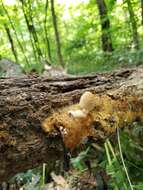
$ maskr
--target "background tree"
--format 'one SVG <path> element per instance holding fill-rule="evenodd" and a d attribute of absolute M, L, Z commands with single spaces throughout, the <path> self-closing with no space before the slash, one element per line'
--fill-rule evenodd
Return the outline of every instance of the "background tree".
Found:
<path fill-rule="evenodd" d="M 128 9 L 130 17 L 130 21 L 132 29 L 133 38 L 133 42 L 136 49 L 137 48 L 138 50 L 139 46 L 139 38 L 138 34 L 136 21 L 134 12 L 131 1 L 130 0 L 126 0 L 127 6 L 128 4 Z"/>
<path fill-rule="evenodd" d="M 7 11 L 7 13 L 0 16 L 0 37 L 1 55 L 13 60 L 14 56 L 10 48 L 6 48 L 11 46 L 6 32 L 5 31 L 4 24 L 8 24 L 18 57 L 19 63 L 25 71 L 33 70 L 33 67 L 40 74 L 43 70 L 43 65 L 41 64 L 41 60 L 46 60 L 52 64 L 57 65 L 61 62 L 66 62 L 67 71 L 73 74 L 86 73 L 97 71 L 111 70 L 113 68 L 118 68 L 122 66 L 137 64 L 141 64 L 142 50 L 142 39 L 143 31 L 139 29 L 142 18 L 140 13 L 141 11 L 141 5 L 139 1 L 133 0 L 131 4 L 134 15 L 135 22 L 133 20 L 132 23 L 136 24 L 136 27 L 132 27 L 128 5 L 126 1 L 121 1 L 109 0 L 99 1 L 103 16 L 100 15 L 99 6 L 95 6 L 96 0 L 86 0 L 84 3 L 79 0 L 73 1 L 70 0 L 63 3 L 60 1 L 53 1 L 54 14 L 52 15 L 52 5 L 51 1 L 27 0 L 25 1 L 21 0 L 19 1 L 14 1 L 12 5 L 6 1 L 4 3 L 4 9 L 1 2 L 0 7 L 1 13 Z M 52 18 L 55 18 L 59 39 L 59 43 L 62 38 L 62 50 L 61 47 L 61 42 L 57 47 L 57 43 L 55 29 Z M 136 45 L 140 39 L 140 47 L 135 50 Z M 137 33 L 132 31 L 137 27 Z M 58 16 L 58 22 L 54 16 Z M 104 31 L 101 26 L 105 27 Z M 131 46 L 132 41 L 134 45 Z"/>
<path fill-rule="evenodd" d="M 8 37 L 9 41 L 11 45 L 11 49 L 13 54 L 15 58 L 15 60 L 18 64 L 18 57 L 14 44 L 13 39 L 11 35 L 9 27 L 5 24 L 4 23 L 4 27 Z"/>
<path fill-rule="evenodd" d="M 108 16 L 108 12 L 106 4 L 104 0 L 96 0 L 99 11 L 101 23 L 102 37 L 101 36 L 102 41 L 102 45 L 103 51 L 113 52 L 111 51 L 113 51 L 113 47 L 112 43 L 111 34 L 110 21 Z"/>
<path fill-rule="evenodd" d="M 49 37 L 48 39 L 48 35 L 47 26 L 48 28 L 47 23 L 47 15 L 48 17 L 47 13 L 49 4 L 49 2 L 50 1 L 46 0 L 45 5 L 45 14 L 44 27 L 45 33 L 46 47 L 47 49 L 49 62 L 52 63 L 51 51 Z"/>
<path fill-rule="evenodd" d="M 29 62 L 24 50 L 23 46 L 20 40 L 19 39 L 16 29 L 12 21 L 6 8 L 2 0 L 1 0 L 1 4 L 4 11 L 8 20 L 8 22 L 9 22 L 12 29 L 15 35 L 16 39 L 17 42 L 21 50 L 21 51 L 23 54 L 27 65 L 29 65 Z"/>
<path fill-rule="evenodd" d="M 64 67 L 64 63 L 61 51 L 61 46 L 59 33 L 58 28 L 57 21 L 57 17 L 55 11 L 54 4 L 54 0 L 51 0 L 51 11 L 53 24 L 55 35 L 56 44 L 58 61 L 61 66 Z"/>
<path fill-rule="evenodd" d="M 31 40 L 32 44 L 34 53 L 36 49 L 38 57 L 39 62 L 41 62 L 43 55 L 41 50 L 39 41 L 36 30 L 33 20 L 32 13 L 32 1 L 30 0 L 26 1 L 22 0 L 20 0 L 22 4 L 22 8 L 25 19 L 27 26 L 29 32 L 31 37 L 33 38 Z M 35 56 L 36 58 L 36 54 L 35 52 Z"/>

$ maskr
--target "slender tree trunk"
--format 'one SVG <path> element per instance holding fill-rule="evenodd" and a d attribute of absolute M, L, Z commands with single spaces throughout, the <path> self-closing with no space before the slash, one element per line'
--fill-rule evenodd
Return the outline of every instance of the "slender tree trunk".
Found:
<path fill-rule="evenodd" d="M 22 53 L 23 53 L 25 60 L 27 64 L 28 66 L 29 64 L 29 62 L 26 55 L 25 54 L 24 48 L 23 47 L 19 39 L 15 28 L 11 19 L 7 10 L 4 5 L 2 0 L 1 0 L 1 4 L 5 12 L 7 17 L 9 20 L 11 26 L 13 30 L 18 44 L 20 48 Z"/>
<path fill-rule="evenodd" d="M 36 46 L 39 57 L 41 60 L 43 57 L 43 55 L 42 50 L 41 50 L 39 41 L 36 29 L 34 23 L 32 13 L 32 8 L 31 4 L 32 6 L 32 1 L 30 0 L 28 0 L 28 5 L 27 3 L 29 11 L 29 15 L 27 16 L 29 16 L 29 20 L 31 25 L 31 30 L 33 35 L 34 43 L 35 41 L 35 46 Z"/>
<path fill-rule="evenodd" d="M 137 29 L 137 25 L 134 12 L 133 9 L 132 4 L 130 0 L 126 0 L 128 6 L 128 10 L 130 17 L 130 22 L 132 27 L 133 41 L 135 48 L 138 49 L 139 47 L 139 37 Z"/>
<path fill-rule="evenodd" d="M 35 56 L 36 61 L 37 59 L 37 54 L 38 56 L 38 61 L 41 62 L 41 58 L 43 57 L 42 51 L 41 51 L 38 38 L 36 30 L 33 22 L 32 13 L 31 7 L 30 3 L 32 2 L 28 2 L 28 5 L 24 0 L 20 0 L 22 4 L 22 8 L 25 19 L 29 33 L 30 33 L 32 46 L 33 47 L 33 51 Z M 26 10 L 27 12 L 28 10 L 28 16 L 27 14 Z"/>
<path fill-rule="evenodd" d="M 49 62 L 52 63 L 51 51 L 50 44 L 48 36 L 47 25 L 47 17 L 48 3 L 49 3 L 48 0 L 46 0 L 45 9 L 45 15 L 44 26 L 45 34 L 46 44 L 48 55 Z"/>
<path fill-rule="evenodd" d="M 10 30 L 6 24 L 4 26 L 5 29 L 10 43 L 12 52 L 15 58 L 16 63 L 18 63 L 18 58 L 16 50 L 14 44 L 10 31 Z"/>
<path fill-rule="evenodd" d="M 19 26 L 19 30 L 18 28 L 17 33 L 19 33 L 21 40 L 22 38 L 21 43 L 22 43 L 24 52 L 28 51 L 27 50 L 27 46 L 26 48 L 27 41 L 25 44 L 24 34 L 26 33 L 22 30 L 24 29 L 21 27 L 20 17 L 19 16 L 20 12 L 19 14 L 19 9 L 16 9 L 15 12 L 15 16 L 16 16 L 18 20 L 17 25 Z M 19 2 L 18 5 L 19 7 Z M 29 60 L 29 62 L 30 62 L 30 61 Z"/>
<path fill-rule="evenodd" d="M 34 42 L 30 28 L 30 27 L 27 15 L 24 8 L 23 1 L 21 0 L 20 1 L 22 4 L 22 9 L 26 23 L 29 33 L 31 45 L 32 45 L 33 52 L 35 59 L 35 60 L 37 63 L 41 61 L 38 59 L 38 58 L 35 46 Z"/>
<path fill-rule="evenodd" d="M 102 38 L 102 47 L 103 51 L 108 52 L 112 52 L 113 50 L 112 40 L 111 36 L 110 27 L 110 21 L 108 17 L 108 13 L 106 4 L 104 0 L 96 0 L 100 15 L 101 25 L 101 29 L 102 35 L 101 40 Z"/>
<path fill-rule="evenodd" d="M 61 51 L 61 46 L 59 34 L 57 22 L 57 17 L 55 13 L 54 4 L 54 0 L 51 0 L 51 10 L 52 16 L 53 24 L 55 35 L 57 50 L 57 56 L 59 64 L 63 67 L 64 67 L 64 63 Z"/>

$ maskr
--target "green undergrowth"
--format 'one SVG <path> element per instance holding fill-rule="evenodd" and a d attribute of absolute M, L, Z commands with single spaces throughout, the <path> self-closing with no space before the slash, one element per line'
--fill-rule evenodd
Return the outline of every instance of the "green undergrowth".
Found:
<path fill-rule="evenodd" d="M 73 159 L 72 158 L 72 163 L 74 167 L 75 167 L 79 170 L 83 171 L 87 169 L 84 162 L 83 161 L 87 158 L 93 157 L 93 154 L 98 156 L 93 161 L 91 158 L 92 165 L 94 166 L 92 170 L 93 170 L 93 173 L 99 170 L 99 166 L 103 170 L 108 177 L 107 176 L 107 181 L 105 181 L 105 182 L 110 190 L 143 190 L 143 161 L 142 163 L 143 155 L 143 141 L 141 137 L 143 132 L 142 129 L 142 125 L 136 124 L 138 123 L 134 123 L 130 126 L 131 128 L 132 129 L 125 131 L 117 131 L 117 133 L 113 142 L 113 139 L 107 139 L 105 143 L 104 144 L 104 150 L 101 154 L 101 152 L 90 152 L 89 148 L 85 151 L 79 154 L 79 156 Z M 103 187 L 98 187 L 101 188 Z"/>
<path fill-rule="evenodd" d="M 111 71 L 117 69 L 123 68 L 132 67 L 143 64 L 142 58 L 143 56 L 143 49 L 136 51 L 135 50 L 131 51 L 115 51 L 112 53 L 95 52 L 95 53 L 86 52 L 84 55 L 83 51 L 81 54 L 72 55 L 74 56 L 72 58 L 68 60 L 68 64 L 66 66 L 69 73 L 74 74 L 86 74 L 96 72 L 104 72 Z"/>
<path fill-rule="evenodd" d="M 98 186 L 97 190 L 103 188 L 104 184 L 106 184 L 110 190 L 143 190 L 143 161 L 142 163 L 143 155 L 143 141 L 142 137 L 143 133 L 143 129 L 142 124 L 134 123 L 125 130 L 118 130 L 114 137 L 108 139 L 103 143 L 97 144 L 96 149 L 95 146 L 96 142 L 89 143 L 87 147 L 79 153 L 76 157 L 72 157 L 70 163 L 72 168 L 78 172 L 79 176 L 84 172 L 90 170 L 91 175 L 95 176 L 97 181 Z M 30 170 L 25 173 L 17 174 L 13 179 L 12 177 L 11 182 L 16 180 L 22 180 L 24 184 L 21 190 L 41 190 L 46 183 L 48 165 L 44 164 L 42 166 L 36 169 Z M 72 177 L 72 172 L 71 172 L 65 176 L 66 181 L 70 181 L 74 179 L 74 173 Z M 101 170 L 104 176 L 106 176 L 104 180 L 101 178 L 100 174 Z M 90 162 L 90 168 L 87 162 L 87 161 Z"/>
<path fill-rule="evenodd" d="M 122 68 L 128 68 L 137 66 L 143 64 L 143 49 L 128 51 L 127 48 L 124 52 L 124 50 L 117 50 L 111 53 L 107 53 L 100 51 L 95 51 L 91 51 L 74 52 L 69 56 L 65 55 L 64 57 L 65 63 L 65 69 L 66 69 L 68 73 L 75 75 L 81 75 L 93 73 L 98 72 L 107 72 Z M 35 74 L 33 73 L 41 74 L 44 70 L 43 65 L 40 63 L 36 63 L 32 62 L 29 64 L 21 65 L 22 69 L 23 72 L 29 74 Z M 5 74 L 0 71 L 0 77 L 6 76 L 5 75 Z M 53 61 L 52 65 L 56 66 L 58 66 L 54 60 Z"/>

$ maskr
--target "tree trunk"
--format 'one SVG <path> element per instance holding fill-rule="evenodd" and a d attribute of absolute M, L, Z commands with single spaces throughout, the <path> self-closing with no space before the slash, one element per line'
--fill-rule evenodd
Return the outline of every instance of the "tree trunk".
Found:
<path fill-rule="evenodd" d="M 18 59 L 17 52 L 15 48 L 14 44 L 10 31 L 9 27 L 5 24 L 5 26 L 4 24 L 5 30 L 7 34 L 11 47 L 12 52 L 14 56 L 16 63 L 18 63 Z"/>
<path fill-rule="evenodd" d="M 103 0 L 96 0 L 100 15 L 101 25 L 101 29 L 102 35 L 101 40 L 102 38 L 102 47 L 103 51 L 107 52 L 111 52 L 113 51 L 113 47 L 112 42 L 110 28 L 110 21 L 108 17 L 108 13 L 105 1 Z"/>
<path fill-rule="evenodd" d="M 51 53 L 50 42 L 48 37 L 47 24 L 47 12 L 49 3 L 48 0 L 46 0 L 45 7 L 45 14 L 44 27 L 45 32 L 46 46 L 47 49 L 49 62 L 52 63 L 52 58 Z"/>
<path fill-rule="evenodd" d="M 35 60 L 37 63 L 40 62 L 40 59 L 37 55 L 37 51 L 35 50 L 37 50 L 35 46 L 37 45 L 34 43 L 32 32 L 31 29 L 27 15 L 25 11 L 24 5 L 24 1 L 22 0 L 20 0 L 20 1 L 22 5 L 22 9 L 24 16 L 27 27 L 27 28 L 29 32 L 30 41 L 32 46 L 33 52 L 35 59 Z"/>
<path fill-rule="evenodd" d="M 51 12 L 52 16 L 53 24 L 55 35 L 56 44 L 57 48 L 56 47 L 57 51 L 57 56 L 59 64 L 63 67 L 64 67 L 64 63 L 61 51 L 61 46 L 59 33 L 58 28 L 57 21 L 57 17 L 55 13 L 54 2 L 54 0 L 51 0 Z"/>
<path fill-rule="evenodd" d="M 93 136 L 99 139 L 103 139 L 110 134 L 115 132 L 117 127 L 121 127 L 125 124 L 130 123 L 137 119 L 137 118 L 143 120 L 143 105 L 142 101 L 143 95 L 143 69 L 142 67 L 134 69 L 128 69 L 106 74 L 97 74 L 90 76 L 55 79 L 44 77 L 5 78 L 0 79 L 0 161 L 1 165 L 0 170 L 0 181 L 2 182 L 15 174 L 37 166 L 46 161 L 49 165 L 58 159 L 63 158 L 63 140 L 66 147 L 72 150 L 77 146 L 84 137 Z M 93 92 L 97 99 L 95 109 L 88 114 L 85 118 L 74 119 L 69 115 L 69 111 L 77 108 L 77 104 L 81 95 L 84 91 L 89 91 Z M 61 141 L 61 133 L 63 138 Z"/>
<path fill-rule="evenodd" d="M 17 42 L 21 50 L 21 52 L 22 52 L 24 57 L 27 64 L 28 66 L 29 64 L 29 62 L 25 53 L 23 46 L 20 41 L 18 37 L 18 35 L 16 31 L 15 27 L 12 20 L 11 19 L 7 10 L 2 0 L 1 3 L 1 4 L 4 11 L 8 19 L 12 29 L 15 35 L 16 39 Z"/>
<path fill-rule="evenodd" d="M 137 25 L 134 12 L 133 9 L 132 4 L 130 0 L 126 0 L 128 7 L 128 9 L 130 17 L 130 22 L 132 27 L 133 41 L 135 48 L 138 49 L 139 47 L 139 38 L 137 29 Z"/>
<path fill-rule="evenodd" d="M 37 59 L 37 54 L 38 56 L 38 61 L 41 62 L 43 55 L 41 50 L 39 41 L 35 27 L 33 20 L 31 7 L 31 3 L 29 0 L 27 4 L 24 0 L 20 0 L 21 4 L 22 4 L 22 8 L 25 19 L 29 33 L 30 33 L 31 43 L 33 48 L 34 56 L 35 54 L 35 59 Z M 36 53 L 35 51 L 36 49 Z"/>

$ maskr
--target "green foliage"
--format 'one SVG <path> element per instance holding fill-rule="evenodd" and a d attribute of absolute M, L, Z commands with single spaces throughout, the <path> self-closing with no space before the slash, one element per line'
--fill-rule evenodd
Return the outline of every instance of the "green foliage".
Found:
<path fill-rule="evenodd" d="M 143 168 L 142 159 L 143 149 L 141 148 L 142 144 L 137 140 L 137 136 L 136 136 L 138 133 L 135 135 L 134 131 L 142 131 L 142 126 L 135 123 L 132 125 L 133 129 L 133 135 L 129 133 L 121 131 L 120 134 L 121 149 L 124 161 L 122 162 L 121 158 L 121 154 L 119 150 L 119 143 L 118 141 L 118 145 L 113 145 L 108 139 L 105 143 L 105 149 L 106 157 L 102 163 L 101 161 L 101 166 L 105 169 L 107 173 L 110 177 L 109 184 L 109 189 L 118 190 L 126 190 L 131 189 L 128 182 L 124 167 L 123 162 L 124 162 L 126 168 L 130 179 L 132 184 L 132 189 L 136 189 L 141 190 L 143 186 L 143 181 L 142 183 L 143 175 Z"/>
<path fill-rule="evenodd" d="M 142 126 L 137 123 L 133 123 L 130 130 L 130 134 L 128 131 L 120 131 L 120 136 L 119 134 L 120 142 L 112 142 L 112 140 L 107 139 L 104 145 L 105 149 L 99 159 L 95 154 L 99 155 L 99 153 L 91 151 L 92 147 L 88 147 L 85 151 L 80 152 L 78 156 L 71 159 L 71 163 L 74 169 L 79 170 L 79 172 L 84 172 L 87 168 L 85 161 L 91 159 L 91 162 L 97 162 L 93 164 L 93 170 L 95 173 L 99 166 L 104 169 L 107 174 L 109 178 L 107 182 L 108 182 L 108 188 L 111 190 L 130 190 L 129 182 L 125 170 L 125 166 L 132 185 L 133 190 L 142 190 L 143 186 L 143 181 L 142 183 L 143 175 L 143 166 L 142 162 L 143 148 L 143 141 L 139 142 L 138 138 L 142 133 Z M 43 166 L 32 170 L 28 170 L 26 173 L 22 173 L 18 174 L 9 181 L 11 184 L 15 181 L 22 181 L 24 185 L 21 187 L 25 190 L 40 190 L 45 183 L 46 174 L 45 170 L 47 166 L 44 163 Z M 119 143 L 121 143 L 121 153 L 119 150 Z M 123 161 L 121 158 L 123 155 Z M 96 161 L 95 159 L 96 156 Z"/>
<path fill-rule="evenodd" d="M 100 17 L 94 0 L 90 0 L 83 3 L 79 1 L 75 5 L 71 3 L 69 7 L 62 4 L 58 5 L 55 1 L 55 9 L 56 11 L 62 47 L 62 52 L 67 69 L 71 74 L 84 74 L 97 71 L 106 71 L 118 68 L 140 64 L 142 64 L 142 58 L 143 54 L 142 47 L 142 36 L 143 34 L 141 26 L 141 18 L 139 14 L 140 4 L 137 0 L 132 1 L 133 10 L 134 10 L 140 38 L 140 49 L 135 51 L 132 41 L 132 30 L 130 24 L 130 19 L 128 13 L 128 7 L 126 3 L 121 2 L 114 0 L 105 0 L 108 10 L 108 14 L 111 24 L 110 32 L 111 32 L 113 44 L 115 51 L 112 53 L 106 53 L 102 52 L 101 43 L 101 36 Z M 22 9 L 22 4 L 16 0 L 14 4 L 8 4 L 3 0 L 5 9 L 0 4 L 0 36 L 1 56 L 14 60 L 13 54 L 10 47 L 10 43 L 8 40 L 4 27 L 5 22 L 9 27 L 18 56 L 18 61 L 26 71 L 33 70 L 33 67 L 39 73 L 43 71 L 43 66 L 38 57 L 38 52 L 33 50 L 31 35 L 28 30 Z M 35 27 L 38 39 L 37 44 L 41 50 L 43 59 L 49 60 L 46 40 L 46 36 L 47 34 L 50 43 L 50 49 L 52 57 L 52 64 L 57 64 L 56 48 L 54 32 L 50 8 L 50 1 L 47 11 L 47 23 L 46 25 L 48 34 L 45 33 L 44 25 L 45 19 L 45 2 L 37 0 L 28 5 L 28 0 L 24 9 L 31 24 L 30 15 L 32 15 L 34 27 Z M 24 53 L 22 52 L 16 37 L 15 30 L 19 40 L 22 45 Z M 31 6 L 31 11 L 29 10 L 29 6 Z M 12 28 L 11 21 L 14 26 Z M 28 60 L 28 64 L 26 60 L 26 56 Z M 6 8 L 8 15 L 5 12 Z"/>
<path fill-rule="evenodd" d="M 21 189 L 26 190 L 41 190 L 41 189 L 45 183 L 43 178 L 45 178 L 45 174 L 43 172 L 43 168 L 45 167 L 44 163 L 43 166 L 30 170 L 26 171 L 28 172 L 20 173 L 16 175 L 12 178 L 9 181 L 10 184 L 13 184 L 17 182 L 23 184 L 21 188 Z"/>
<path fill-rule="evenodd" d="M 77 157 L 73 158 L 71 158 L 71 163 L 73 167 L 81 171 L 85 169 L 86 169 L 86 167 L 85 162 L 84 162 L 87 157 L 89 150 L 89 148 L 88 148 L 84 151 L 80 152 L 80 153 Z"/>
<path fill-rule="evenodd" d="M 101 72 L 110 71 L 114 69 L 124 68 L 129 67 L 134 67 L 132 66 L 143 64 L 142 60 L 143 52 L 142 50 L 138 50 L 140 51 L 129 51 L 131 52 L 123 51 L 115 51 L 111 54 L 112 53 L 96 52 L 92 52 L 84 53 L 80 55 L 76 55 L 76 57 L 73 56 L 72 61 L 71 59 L 68 65 L 67 64 L 68 70 L 69 72 L 73 74 L 85 74 L 95 72 Z"/>
<path fill-rule="evenodd" d="M 106 152 L 107 160 L 104 161 L 101 165 L 104 163 L 104 166 L 106 169 L 107 174 L 110 176 L 109 184 L 109 188 L 112 189 L 118 190 L 118 189 L 120 190 L 125 189 L 123 190 L 128 190 L 127 186 L 128 187 L 129 186 L 127 181 L 126 178 L 124 170 L 119 160 L 119 156 L 117 156 L 114 149 L 111 144 L 109 140 L 108 139 L 105 143 L 105 148 Z"/>
<path fill-rule="evenodd" d="M 143 182 L 138 182 L 140 183 L 133 188 L 136 190 L 142 190 L 143 188 Z"/>

